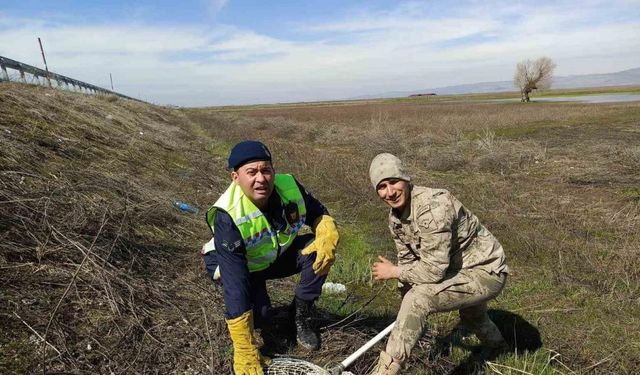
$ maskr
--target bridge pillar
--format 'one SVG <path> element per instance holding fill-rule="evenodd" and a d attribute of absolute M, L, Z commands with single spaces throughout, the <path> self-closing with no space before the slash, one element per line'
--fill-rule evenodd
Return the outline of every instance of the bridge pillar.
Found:
<path fill-rule="evenodd" d="M 6 66 L 1 62 L 0 61 L 0 66 L 2 73 L 0 80 L 4 80 L 9 81 L 9 77 L 8 73 L 6 69 Z"/>

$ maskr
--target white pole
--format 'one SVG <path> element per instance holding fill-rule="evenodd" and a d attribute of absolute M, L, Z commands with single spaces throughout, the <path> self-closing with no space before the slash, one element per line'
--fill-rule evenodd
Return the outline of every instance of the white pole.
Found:
<path fill-rule="evenodd" d="M 395 321 L 387 327 L 373 338 L 366 343 L 360 348 L 355 352 L 348 357 L 337 366 L 336 369 L 344 370 L 363 354 L 388 334 L 393 328 L 395 324 Z"/>

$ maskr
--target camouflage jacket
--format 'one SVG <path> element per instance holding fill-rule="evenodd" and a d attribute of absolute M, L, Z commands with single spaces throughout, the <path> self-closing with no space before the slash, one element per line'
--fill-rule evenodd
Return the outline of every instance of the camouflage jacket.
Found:
<path fill-rule="evenodd" d="M 406 284 L 443 283 L 459 271 L 465 269 L 482 269 L 488 272 L 499 273 L 508 273 L 504 252 L 502 247 L 495 237 L 479 222 L 478 218 L 467 209 L 447 190 L 412 186 L 410 207 L 398 217 L 392 209 L 389 215 L 389 226 L 397 248 L 400 273 L 399 281 Z"/>

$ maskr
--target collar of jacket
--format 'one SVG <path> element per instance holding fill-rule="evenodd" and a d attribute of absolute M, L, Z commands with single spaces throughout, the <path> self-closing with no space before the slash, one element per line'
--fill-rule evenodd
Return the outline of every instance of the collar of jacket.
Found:
<path fill-rule="evenodd" d="M 425 194 L 429 194 L 430 189 L 425 187 L 419 186 L 415 186 L 411 183 L 411 199 L 409 203 L 405 207 L 400 215 L 397 215 L 393 209 L 390 209 L 389 214 L 389 219 L 391 223 L 395 226 L 400 225 L 407 222 L 415 222 L 417 210 L 416 209 L 419 200 L 422 199 L 421 195 Z M 430 202 L 425 204 L 424 208 L 428 208 L 430 206 Z"/>

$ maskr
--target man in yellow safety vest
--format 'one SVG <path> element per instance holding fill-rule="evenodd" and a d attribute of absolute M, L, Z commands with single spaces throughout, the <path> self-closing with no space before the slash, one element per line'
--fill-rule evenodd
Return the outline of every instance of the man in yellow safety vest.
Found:
<path fill-rule="evenodd" d="M 214 282 L 222 285 L 224 291 L 225 315 L 234 349 L 234 370 L 236 375 L 263 374 L 262 366 L 269 363 L 270 359 L 260 354 L 254 338 L 254 324 L 261 327 L 269 319 L 271 303 L 266 288 L 266 280 L 282 278 L 295 274 L 301 275 L 295 290 L 295 296 L 292 306 L 298 344 L 309 350 L 318 349 L 319 337 L 310 325 L 310 315 L 315 301 L 321 294 L 322 286 L 335 259 L 334 253 L 339 237 L 335 223 L 325 207 L 290 174 L 275 174 L 270 150 L 260 141 L 243 141 L 233 146 L 228 161 L 232 182 L 207 213 L 207 222 L 213 233 L 213 246 L 207 246 L 203 254 L 207 270 Z M 303 224 L 313 228 L 313 234 L 298 235 Z"/>

